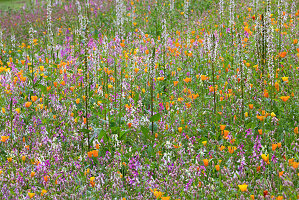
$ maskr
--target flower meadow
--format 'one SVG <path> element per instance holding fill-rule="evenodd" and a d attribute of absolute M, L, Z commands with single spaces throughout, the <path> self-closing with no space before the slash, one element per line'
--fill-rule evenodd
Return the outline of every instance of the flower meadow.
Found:
<path fill-rule="evenodd" d="M 298 134 L 299 106 L 298 97 L 299 47 L 298 43 L 299 29 L 299 12 L 298 1 L 286 0 L 216 0 L 91 0 L 49 1 L 34 1 L 17 10 L 9 9 L 0 13 L 0 188 L 0 199 L 111 199 L 115 200 L 144 199 L 178 200 L 189 199 L 299 199 L 299 156 Z"/>

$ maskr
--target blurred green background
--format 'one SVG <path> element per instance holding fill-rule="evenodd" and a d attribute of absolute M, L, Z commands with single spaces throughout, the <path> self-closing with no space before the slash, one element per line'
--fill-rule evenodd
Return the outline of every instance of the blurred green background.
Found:
<path fill-rule="evenodd" d="M 23 7 L 25 3 L 28 3 L 32 0 L 0 0 L 0 10 L 8 10 L 10 8 L 15 9 L 19 9 Z"/>

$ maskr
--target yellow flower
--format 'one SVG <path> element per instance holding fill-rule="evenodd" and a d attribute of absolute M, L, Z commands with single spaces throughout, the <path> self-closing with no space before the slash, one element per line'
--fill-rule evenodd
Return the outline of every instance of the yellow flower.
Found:
<path fill-rule="evenodd" d="M 288 78 L 290 77 L 281 77 L 284 82 L 288 83 Z"/>
<path fill-rule="evenodd" d="M 207 141 L 204 141 L 202 143 L 205 147 L 207 143 Z"/>
<path fill-rule="evenodd" d="M 15 110 L 19 115 L 20 112 L 20 108 L 16 108 Z"/>
<path fill-rule="evenodd" d="M 182 132 L 183 128 L 181 127 L 179 127 L 178 130 L 180 133 Z"/>
<path fill-rule="evenodd" d="M 239 189 L 243 192 L 247 191 L 247 186 L 249 185 L 244 184 L 242 185 L 238 185 Z"/>
<path fill-rule="evenodd" d="M 9 138 L 9 136 L 1 136 L 1 142 L 6 142 Z"/>
<path fill-rule="evenodd" d="M 264 161 L 268 163 L 269 163 L 269 154 L 265 155 L 267 154 L 262 154 L 261 156 Z"/>
<path fill-rule="evenodd" d="M 31 199 L 32 198 L 35 196 L 35 193 L 28 193 L 28 195 Z"/>
<path fill-rule="evenodd" d="M 245 117 L 248 117 L 248 112 L 245 112 Z"/>
<path fill-rule="evenodd" d="M 154 196 L 158 199 L 162 197 L 163 193 L 160 191 L 154 191 Z"/>
<path fill-rule="evenodd" d="M 5 113 L 5 109 L 6 108 L 2 107 L 2 113 Z"/>
<path fill-rule="evenodd" d="M 43 196 L 46 192 L 47 194 L 47 190 L 43 189 L 41 192 L 41 196 Z"/>
<path fill-rule="evenodd" d="M 274 112 L 272 112 L 271 115 L 271 117 L 275 117 L 276 116 Z"/>
<path fill-rule="evenodd" d="M 169 196 L 167 197 L 161 197 L 161 200 L 170 200 L 171 197 Z"/>

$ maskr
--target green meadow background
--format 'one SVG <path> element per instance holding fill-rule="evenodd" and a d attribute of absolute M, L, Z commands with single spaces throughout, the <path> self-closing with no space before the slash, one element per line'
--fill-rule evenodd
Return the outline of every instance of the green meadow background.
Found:
<path fill-rule="evenodd" d="M 10 8 L 14 9 L 18 9 L 22 8 L 25 3 L 30 3 L 30 0 L 0 0 L 0 10 L 8 10 Z"/>

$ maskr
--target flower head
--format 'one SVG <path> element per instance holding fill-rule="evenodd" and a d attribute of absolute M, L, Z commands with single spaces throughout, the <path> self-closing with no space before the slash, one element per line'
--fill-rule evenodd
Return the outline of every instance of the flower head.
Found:
<path fill-rule="evenodd" d="M 281 98 L 283 102 L 289 101 L 287 100 L 291 97 L 289 96 L 283 96 L 279 97 Z"/>
<path fill-rule="evenodd" d="M 243 184 L 242 185 L 238 185 L 239 189 L 243 192 L 247 191 L 247 186 L 249 185 Z"/>

